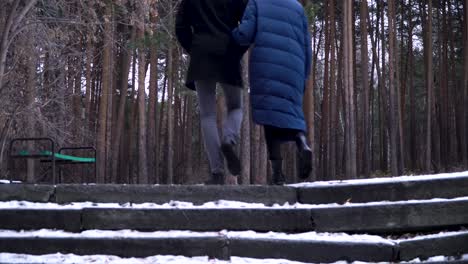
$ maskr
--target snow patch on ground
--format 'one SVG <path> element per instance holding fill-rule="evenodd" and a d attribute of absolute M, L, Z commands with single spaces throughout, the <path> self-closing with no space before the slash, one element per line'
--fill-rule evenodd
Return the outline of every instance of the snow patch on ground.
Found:
<path fill-rule="evenodd" d="M 17 183 L 21 183 L 21 181 L 13 181 L 2 179 L 0 179 L 0 184 L 4 184 Z"/>
<path fill-rule="evenodd" d="M 201 205 L 195 205 L 191 202 L 175 201 L 171 201 L 163 204 L 149 203 L 133 204 L 135 203 L 124 203 L 123 204 L 115 203 L 74 202 L 68 204 L 46 203 L 42 203 L 23 201 L 8 201 L 0 202 L 0 209 L 37 209 L 62 210 L 66 209 L 71 210 L 79 210 L 85 208 L 109 208 L 144 209 L 242 209 L 246 208 L 253 209 L 305 209 L 326 208 L 349 207 L 375 206 L 384 205 L 398 205 L 405 204 L 409 205 L 414 204 L 447 202 L 464 201 L 468 201 L 468 197 L 457 197 L 459 198 L 450 199 L 438 198 L 426 200 L 391 201 L 386 201 L 362 203 L 351 203 L 339 204 L 335 203 L 329 204 L 304 204 L 298 203 L 292 204 L 286 203 L 281 205 L 277 204 L 270 206 L 260 203 L 248 203 L 236 201 L 221 200 L 212 202 L 208 202 Z"/>
<path fill-rule="evenodd" d="M 443 232 L 436 234 L 416 236 L 412 238 L 392 240 L 377 235 L 359 234 L 352 235 L 345 233 L 309 232 L 292 234 L 276 232 L 271 232 L 263 233 L 252 231 L 232 231 L 222 230 L 218 232 L 199 232 L 180 230 L 145 232 L 130 230 L 119 230 L 115 231 L 109 230 L 88 230 L 77 233 L 68 232 L 61 230 L 42 229 L 26 231 L 24 230 L 19 231 L 13 230 L 0 230 L 0 237 L 17 237 L 64 238 L 168 238 L 209 237 L 220 237 L 250 239 L 272 239 L 302 241 L 314 241 L 360 243 L 377 243 L 393 245 L 398 242 L 448 237 L 468 234 L 468 231 L 461 231 Z"/>
<path fill-rule="evenodd" d="M 319 187 L 337 185 L 351 185 L 374 184 L 391 183 L 402 182 L 406 182 L 421 181 L 441 179 L 447 179 L 464 178 L 468 177 L 468 171 L 463 172 L 428 175 L 424 175 L 412 176 L 413 175 L 394 177 L 380 178 L 362 179 L 358 179 L 339 181 L 326 181 L 306 182 L 288 185 L 294 187 Z"/>
<path fill-rule="evenodd" d="M 4 230 L 0 230 L 0 237 L 29 237 L 52 238 L 172 238 L 179 237 L 183 238 L 190 237 L 224 237 L 233 238 L 256 239 L 275 239 L 284 240 L 307 241 L 347 242 L 352 243 L 358 242 L 363 243 L 374 243 L 395 244 L 392 241 L 376 235 L 351 235 L 343 233 L 324 233 L 310 232 L 294 234 L 279 233 L 277 232 L 259 233 L 252 231 L 229 231 L 223 230 L 219 232 L 203 232 L 181 231 L 176 230 L 170 231 L 143 232 L 131 230 L 120 230 L 116 231 L 104 230 L 89 230 L 78 233 L 74 233 L 57 230 L 42 229 L 40 230 L 26 231 Z"/>
<path fill-rule="evenodd" d="M 231 261 L 226 261 L 211 259 L 211 260 L 204 256 L 190 258 L 181 256 L 153 256 L 145 258 L 123 258 L 115 256 L 103 255 L 94 255 L 82 256 L 71 254 L 65 254 L 33 255 L 4 253 L 0 253 L 0 262 L 5 263 L 30 263 L 34 264 L 38 263 L 59 264 L 57 263 L 70 264 L 107 263 L 108 264 L 190 264 L 204 264 L 208 263 L 217 264 L 297 264 L 306 264 L 306 263 L 281 259 L 259 259 L 235 257 L 231 257 Z M 424 261 L 417 259 L 404 263 L 423 263 L 427 261 L 447 261 L 454 260 L 454 257 L 437 256 Z M 367 264 L 368 262 L 355 261 L 351 264 Z M 338 261 L 333 264 L 346 264 L 349 262 L 343 261 Z M 468 260 L 468 255 L 463 255 L 461 259 L 464 260 Z M 378 262 L 382 264 L 387 262 Z"/>
<path fill-rule="evenodd" d="M 271 239 L 288 240 L 311 241 L 341 242 L 358 243 L 369 243 L 373 244 L 375 243 L 388 244 L 393 245 L 394 243 L 392 241 L 379 236 L 373 235 L 351 235 L 344 233 L 324 233 L 310 232 L 294 234 L 290 234 L 273 232 L 263 233 L 259 233 L 252 231 L 231 231 L 226 233 L 227 237 L 232 238 L 255 239 Z"/>
<path fill-rule="evenodd" d="M 422 235 L 417 236 L 412 238 L 399 239 L 395 240 L 396 242 L 407 241 L 414 241 L 421 240 L 438 238 L 449 237 L 457 236 L 462 235 L 468 235 L 468 231 L 453 231 L 449 232 L 441 232 L 436 234 Z"/>
<path fill-rule="evenodd" d="M 215 232 L 203 232 L 181 231 L 178 230 L 170 231 L 141 232 L 132 230 L 119 230 L 115 231 L 103 230 L 87 230 L 80 233 L 73 233 L 60 230 L 41 229 L 39 230 L 28 231 L 20 230 L 22 231 L 8 230 L 0 230 L 0 237 L 29 237 L 52 238 L 171 238 L 178 237 L 182 238 L 193 237 L 217 237 L 222 234 Z"/>
<path fill-rule="evenodd" d="M 422 260 L 418 258 L 417 258 L 408 262 L 400 262 L 403 263 L 418 263 L 423 262 L 421 263 L 428 262 L 442 262 L 453 261 L 457 260 L 468 261 L 468 254 L 463 254 L 465 255 L 455 257 L 451 256 L 436 256 L 428 258 L 429 259 Z"/>

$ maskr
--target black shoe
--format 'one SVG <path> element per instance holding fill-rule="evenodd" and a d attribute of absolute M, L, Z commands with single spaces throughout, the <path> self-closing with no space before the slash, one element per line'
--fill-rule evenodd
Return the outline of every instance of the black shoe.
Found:
<path fill-rule="evenodd" d="M 275 185 L 284 185 L 285 181 L 285 177 L 282 171 L 282 160 L 271 160 L 273 183 Z"/>
<path fill-rule="evenodd" d="M 296 138 L 296 142 L 298 153 L 298 177 L 302 179 L 306 179 L 310 174 L 312 170 L 312 152 L 311 148 L 307 145 L 307 141 L 305 135 L 301 132 L 297 134 Z"/>
<path fill-rule="evenodd" d="M 225 182 L 224 175 L 223 173 L 212 173 L 211 175 L 211 179 L 205 182 L 205 185 L 224 185 Z"/>
<path fill-rule="evenodd" d="M 231 174 L 235 176 L 239 175 L 241 172 L 241 166 L 240 161 L 235 151 L 234 146 L 233 144 L 226 143 L 222 143 L 221 145 L 221 149 L 224 156 L 227 162 L 227 166 Z"/>

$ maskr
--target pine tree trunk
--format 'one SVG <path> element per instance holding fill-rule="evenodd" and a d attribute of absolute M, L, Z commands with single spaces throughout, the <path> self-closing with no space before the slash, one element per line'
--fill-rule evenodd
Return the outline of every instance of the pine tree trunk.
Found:
<path fill-rule="evenodd" d="M 259 149 L 258 147 L 260 139 L 260 127 L 252 122 L 250 124 L 252 128 L 251 147 L 251 160 L 252 162 L 250 163 L 251 167 L 251 183 L 254 184 L 261 184 L 259 180 L 259 174 L 258 176 L 259 168 L 258 164 L 259 154 Z"/>
<path fill-rule="evenodd" d="M 185 132 L 184 139 L 185 137 L 185 142 L 183 150 L 185 163 L 185 176 L 184 178 L 188 180 L 192 177 L 193 173 L 193 136 L 193 124 L 194 114 L 193 116 L 194 108 L 193 103 L 194 97 L 190 94 L 186 96 L 186 110 L 187 108 L 186 115 L 186 123 Z"/>
<path fill-rule="evenodd" d="M 329 146 L 328 151 L 328 157 L 329 157 L 327 170 L 331 177 L 336 178 L 337 170 L 336 172 L 337 161 L 336 156 L 337 132 L 338 128 L 337 107 L 336 100 L 337 96 L 336 73 L 336 47 L 335 43 L 336 39 L 336 32 L 335 27 L 336 23 L 335 14 L 335 7 L 336 5 L 334 0 L 331 0 L 329 4 L 330 20 L 330 41 L 331 45 L 330 52 L 330 62 L 329 97 L 329 109 L 330 113 L 329 120 L 329 126 L 328 130 L 329 136 L 327 145 Z"/>
<path fill-rule="evenodd" d="M 158 18 L 156 15 L 151 16 L 152 30 L 153 31 L 152 36 L 154 43 L 151 43 L 150 54 L 150 75 L 149 94 L 148 117 L 148 133 L 147 131 L 148 141 L 147 149 L 148 155 L 148 167 L 149 183 L 158 183 L 158 171 L 156 167 L 157 162 L 156 161 L 159 157 L 157 150 L 158 149 L 157 124 L 156 116 L 158 115 L 158 109 L 157 105 L 158 99 L 158 49 L 156 41 L 156 34 Z M 153 12 L 157 12 L 156 7 L 152 7 Z"/>
<path fill-rule="evenodd" d="M 344 82 L 345 100 L 345 118 L 346 162 L 346 176 L 350 178 L 356 178 L 357 174 L 356 153 L 357 148 L 356 141 L 356 127 L 355 112 L 354 89 L 353 50 L 352 22 L 353 12 L 353 3 L 349 1 L 343 2 L 344 10 L 343 30 L 344 38 L 344 52 L 343 56 L 344 74 L 343 78 Z"/>
<path fill-rule="evenodd" d="M 460 137 L 461 153 L 462 159 L 465 165 L 465 168 L 468 167 L 468 142 L 467 138 L 468 128 L 468 107 L 466 107 L 468 104 L 468 0 L 465 0 L 463 8 L 464 12 L 464 21 L 463 28 L 464 34 L 463 44 L 464 64 L 463 77 L 462 92 L 463 94 L 462 99 L 463 101 L 461 109 L 462 109 L 461 120 L 460 124 L 461 130 Z"/>
<path fill-rule="evenodd" d="M 159 116 L 157 124 L 158 125 L 157 136 L 159 140 L 157 146 L 157 155 L 160 156 L 165 156 L 160 154 L 163 149 L 164 144 L 163 144 L 162 140 L 160 140 L 164 138 L 162 132 L 165 125 L 164 118 L 165 110 L 164 112 L 165 106 L 165 102 L 164 98 L 166 97 L 167 85 L 167 81 L 168 63 L 166 63 L 165 69 L 165 73 L 164 77 L 163 86 L 162 96 L 160 109 Z M 161 174 L 160 161 L 159 157 L 156 161 L 156 163 L 155 168 L 157 172 L 158 178 L 156 179 L 158 183 L 163 181 Z"/>
<path fill-rule="evenodd" d="M 370 119 L 369 102 L 370 104 L 369 95 L 369 71 L 368 60 L 369 62 L 368 53 L 368 30 L 367 26 L 368 14 L 368 7 L 367 0 L 361 0 L 360 12 L 361 16 L 360 28 L 361 34 L 361 74 L 363 95 L 362 102 L 363 105 L 362 110 L 363 117 L 362 115 L 363 126 L 362 133 L 361 137 L 363 146 L 361 147 L 362 153 L 363 170 L 362 172 L 364 177 L 368 177 L 370 173 L 370 138 Z"/>
<path fill-rule="evenodd" d="M 107 4 L 105 8 L 104 25 L 104 40 L 102 69 L 102 81 L 101 96 L 99 102 L 99 118 L 97 138 L 97 183 L 105 183 L 106 175 L 106 169 L 107 161 L 106 157 L 107 147 L 106 141 L 108 105 L 109 93 L 111 93 L 111 77 L 112 75 L 110 61 L 112 45 L 111 38 L 112 31 L 111 20 L 111 7 Z"/>
<path fill-rule="evenodd" d="M 425 24 L 425 46 L 426 68 L 425 73 L 427 97 L 426 112 L 426 149 L 425 164 L 425 168 L 428 172 L 432 171 L 432 128 L 433 106 L 433 73 L 432 44 L 432 0 L 428 0 L 427 12 L 425 7 L 424 9 L 423 18 L 423 24 Z"/>
<path fill-rule="evenodd" d="M 389 113 L 390 133 L 390 151 L 391 159 L 390 157 L 391 167 L 391 174 L 395 176 L 400 174 L 399 168 L 398 149 L 398 121 L 397 119 L 399 115 L 398 113 L 397 100 L 397 84 L 395 79 L 396 71 L 396 56 L 395 52 L 396 48 L 396 36 L 395 29 L 396 25 L 395 10 L 395 4 L 394 0 L 388 0 L 388 6 L 389 42 L 389 107 L 390 115 Z"/>
<path fill-rule="evenodd" d="M 115 126 L 115 131 L 113 139 L 112 152 L 112 161 L 118 161 L 119 157 L 120 145 L 122 141 L 122 134 L 124 131 L 126 105 L 127 101 L 128 80 L 130 68 L 130 56 L 129 51 L 123 49 L 121 59 L 121 71 L 120 96 L 117 116 L 117 120 Z M 111 176 L 112 178 L 111 182 L 119 182 L 118 168 L 118 162 L 113 162 L 112 167 L 112 171 Z M 130 42 L 135 42 L 136 32 L 136 27 L 133 26 L 131 32 Z"/>
<path fill-rule="evenodd" d="M 138 183 L 144 184 L 148 184 L 147 155 L 146 116 L 146 101 L 145 84 L 146 70 L 145 68 L 146 62 L 145 58 L 146 56 L 145 48 L 142 43 L 138 49 L 138 95 L 137 99 L 138 105 L 138 160 L 139 167 L 138 168 L 139 173 L 138 178 Z M 144 25 L 144 21 L 137 21 L 137 38 L 143 43 L 144 34 L 145 30 Z M 143 15 L 143 8 L 141 6 L 140 15 Z"/>
<path fill-rule="evenodd" d="M 317 126 L 315 122 L 315 84 L 317 77 L 317 66 L 318 54 L 320 49 L 322 38 L 322 32 L 321 30 L 317 42 L 316 35 L 318 30 L 315 22 L 312 26 L 313 28 L 312 32 L 313 40 L 313 50 L 315 51 L 312 55 L 312 63 L 311 72 L 308 81 L 306 85 L 306 91 L 304 97 L 304 109 L 306 121 L 308 125 L 308 129 L 307 138 L 313 153 L 312 158 L 312 171 L 310 180 L 315 181 L 319 177 L 317 164 L 318 160 L 317 156 L 318 152 L 317 153 L 316 130 Z"/>
<path fill-rule="evenodd" d="M 169 45 L 169 49 L 166 61 L 167 61 L 168 65 L 168 82 L 167 87 L 168 91 L 167 106 L 167 142 L 166 140 L 167 148 L 167 168 L 166 184 L 172 184 L 174 177 L 173 171 L 174 165 L 173 167 L 174 162 L 173 157 L 174 159 L 174 139 L 173 141 L 174 135 L 174 125 L 173 102 L 172 104 L 175 79 L 174 68 L 174 62 L 173 49 L 171 45 Z"/>
<path fill-rule="evenodd" d="M 248 185 L 251 183 L 251 176 L 250 163 L 251 161 L 250 156 L 251 150 L 250 152 L 251 138 L 250 113 L 249 91 L 248 82 L 248 62 L 249 54 L 244 55 L 244 72 L 243 70 L 244 87 L 242 92 L 243 100 L 243 118 L 241 126 L 241 130 L 240 157 L 242 166 L 240 175 L 239 184 Z"/>
<path fill-rule="evenodd" d="M 414 171 L 417 167 L 418 169 L 417 156 L 416 131 L 416 104 L 414 78 L 414 63 L 413 42 L 413 38 L 409 37 L 408 40 L 408 60 L 407 65 L 409 80 L 408 78 L 409 94 L 409 106 L 410 110 L 409 123 L 409 158 L 410 164 L 407 166 Z M 413 34 L 414 24 L 411 18 L 409 23 L 409 36 L 412 36 Z M 409 17 L 412 18 L 412 11 L 410 8 L 409 13 Z M 412 1 L 410 0 L 409 6 L 412 6 Z"/>
<path fill-rule="evenodd" d="M 326 6 L 328 6 L 325 21 L 325 52 L 323 86 L 323 97 L 321 113 L 320 132 L 319 164 L 320 168 L 319 174 L 320 180 L 325 180 L 329 176 L 328 171 L 328 166 L 329 158 L 328 154 L 329 132 L 329 112 L 330 104 L 329 102 L 330 98 L 329 69 L 329 63 L 330 61 L 329 56 L 330 48 L 333 48 L 333 43 L 335 42 L 330 41 L 330 28 L 333 27 L 335 22 L 331 20 L 330 15 L 330 9 L 334 8 L 329 1 L 326 1 Z"/>

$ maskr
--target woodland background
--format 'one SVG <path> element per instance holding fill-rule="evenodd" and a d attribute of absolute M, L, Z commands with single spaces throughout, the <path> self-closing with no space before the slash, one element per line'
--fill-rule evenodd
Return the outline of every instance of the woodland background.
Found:
<path fill-rule="evenodd" d="M 71 173 L 64 182 L 167 183 L 200 183 L 210 175 L 201 137 L 196 95 L 184 87 L 184 78 L 189 58 L 183 53 L 174 36 L 174 19 L 180 0 L 1 0 L 0 6 L 0 175 L 33 182 L 41 179 L 25 179 L 24 166 L 15 166 L 15 170 L 8 169 L 8 143 L 14 137 L 50 136 L 61 146 L 94 146 L 98 151 L 97 180 L 92 173 Z M 313 48 L 313 65 L 304 104 L 309 129 L 308 138 L 313 148 L 313 174 L 309 180 L 324 180 L 358 178 L 392 175 L 430 173 L 468 169 L 468 0 L 398 0 L 378 1 L 302 0 L 309 19 Z M 239 145 L 243 168 L 238 184 L 263 184 L 269 181 L 270 175 L 262 129 L 249 119 L 248 88 L 246 84 L 242 139 Z M 284 145 L 285 169 L 289 182 L 295 182 L 295 145 Z M 223 95 L 219 94 L 219 119 L 222 123 Z"/>

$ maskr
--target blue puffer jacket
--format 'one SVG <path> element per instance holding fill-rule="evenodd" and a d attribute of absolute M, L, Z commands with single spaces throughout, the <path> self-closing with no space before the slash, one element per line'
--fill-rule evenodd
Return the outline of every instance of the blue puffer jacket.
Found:
<path fill-rule="evenodd" d="M 233 32 L 234 39 L 241 45 L 247 46 L 253 44 L 251 51 L 249 63 L 250 87 L 252 114 L 254 121 L 259 124 L 306 131 L 306 126 L 302 106 L 305 84 L 310 72 L 311 58 L 311 40 L 308 29 L 307 19 L 300 3 L 296 0 L 249 0 L 241 24 Z"/>

